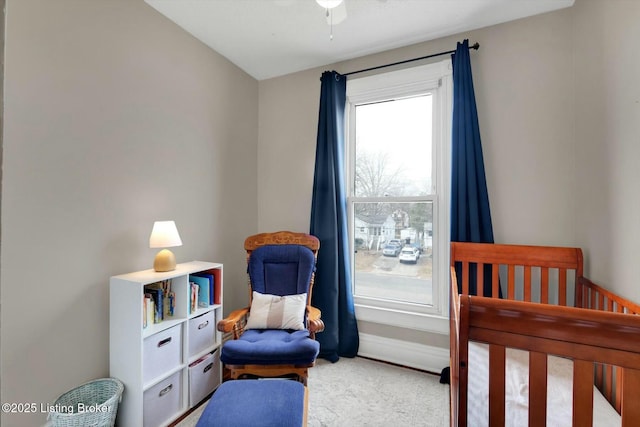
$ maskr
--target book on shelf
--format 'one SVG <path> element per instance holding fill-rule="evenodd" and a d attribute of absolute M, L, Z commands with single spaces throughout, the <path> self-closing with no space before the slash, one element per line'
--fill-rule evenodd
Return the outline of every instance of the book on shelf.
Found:
<path fill-rule="evenodd" d="M 163 296 L 162 289 L 151 287 L 145 288 L 145 292 L 150 294 L 152 298 L 153 302 L 153 323 L 160 323 L 163 319 Z"/>
<path fill-rule="evenodd" d="M 190 282 L 190 308 L 189 313 L 192 313 L 196 311 L 198 307 L 199 291 L 200 288 L 198 284 L 194 282 Z"/>
<path fill-rule="evenodd" d="M 145 328 L 148 326 L 147 319 L 147 301 L 146 294 L 145 296 L 142 300 L 143 310 L 143 328 Z"/>
<path fill-rule="evenodd" d="M 174 313 L 175 301 L 175 293 L 172 291 L 171 280 L 164 280 L 159 282 L 160 286 L 163 291 L 163 319 L 167 317 L 171 317 Z"/>
<path fill-rule="evenodd" d="M 175 292 L 171 291 L 169 292 L 168 292 L 165 304 L 165 317 L 171 317 L 174 315 L 175 305 Z"/>
<path fill-rule="evenodd" d="M 144 302 L 144 308 L 143 310 L 145 317 L 143 321 L 143 327 L 147 327 L 149 325 L 154 323 L 155 305 L 151 293 L 145 293 Z"/>
<path fill-rule="evenodd" d="M 205 272 L 200 272 L 198 273 L 194 273 L 193 276 L 196 276 L 205 278 L 208 280 L 209 286 L 208 294 L 209 300 L 208 304 L 212 306 L 215 302 L 215 277 L 213 274 Z"/>
<path fill-rule="evenodd" d="M 222 304 L 222 269 L 213 269 L 209 271 L 213 274 L 214 278 L 214 304 Z"/>
<path fill-rule="evenodd" d="M 171 289 L 171 280 L 165 280 L 153 283 L 144 286 L 146 317 L 145 317 L 147 326 L 151 323 L 160 323 L 166 318 L 173 316 L 175 307 L 175 293 Z M 151 298 L 151 304 L 146 303 L 147 295 Z M 146 327 L 144 320 L 143 322 L 143 327 Z"/>
<path fill-rule="evenodd" d="M 189 281 L 197 284 L 199 288 L 198 293 L 198 307 L 208 307 L 210 304 L 210 282 L 207 278 L 196 275 L 189 275 Z"/>

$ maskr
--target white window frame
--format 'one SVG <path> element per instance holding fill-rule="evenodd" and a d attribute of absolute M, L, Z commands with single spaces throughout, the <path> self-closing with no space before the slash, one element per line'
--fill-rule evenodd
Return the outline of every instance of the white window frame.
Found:
<path fill-rule="evenodd" d="M 347 79 L 347 95 L 346 122 L 347 134 L 346 173 L 348 200 L 350 255 L 354 255 L 353 202 L 367 202 L 368 198 L 354 197 L 355 145 L 355 127 L 351 120 L 355 117 L 355 105 L 409 97 L 428 93 L 432 95 L 434 120 L 433 125 L 433 169 L 436 173 L 433 178 L 433 195 L 418 200 L 433 201 L 434 242 L 432 288 L 433 306 L 428 306 L 396 301 L 381 300 L 354 295 L 356 314 L 358 320 L 418 330 L 446 334 L 450 331 L 448 318 L 450 223 L 449 219 L 450 193 L 451 129 L 453 94 L 451 60 L 447 59 L 436 63 L 359 78 Z M 351 278 L 355 278 L 354 269 L 354 262 L 352 262 Z"/>

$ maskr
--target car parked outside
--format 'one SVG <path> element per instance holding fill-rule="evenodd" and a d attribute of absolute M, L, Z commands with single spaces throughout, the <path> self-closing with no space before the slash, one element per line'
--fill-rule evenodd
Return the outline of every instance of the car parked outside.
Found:
<path fill-rule="evenodd" d="M 423 247 L 419 244 L 417 243 L 413 243 L 407 246 L 413 247 L 418 250 L 421 255 L 424 251 Z"/>
<path fill-rule="evenodd" d="M 404 241 L 399 239 L 392 239 L 390 240 L 389 240 L 388 244 L 394 244 L 398 245 L 401 249 L 404 245 Z"/>
<path fill-rule="evenodd" d="M 391 256 L 395 257 L 399 255 L 401 251 L 401 247 L 396 243 L 388 243 L 383 249 L 383 255 L 386 256 Z"/>
<path fill-rule="evenodd" d="M 420 252 L 417 248 L 410 246 L 405 246 L 401 251 L 399 255 L 399 260 L 401 263 L 406 262 L 417 263 L 420 256 Z"/>

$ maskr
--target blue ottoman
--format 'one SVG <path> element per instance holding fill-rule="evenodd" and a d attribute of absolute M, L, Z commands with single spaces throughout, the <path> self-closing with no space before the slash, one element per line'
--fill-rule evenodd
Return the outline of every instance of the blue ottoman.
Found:
<path fill-rule="evenodd" d="M 213 395 L 195 427 L 299 427 L 306 426 L 307 410 L 307 389 L 302 383 L 291 380 L 275 380 L 271 379 L 261 380 L 246 379 L 228 381 L 219 386 Z"/>

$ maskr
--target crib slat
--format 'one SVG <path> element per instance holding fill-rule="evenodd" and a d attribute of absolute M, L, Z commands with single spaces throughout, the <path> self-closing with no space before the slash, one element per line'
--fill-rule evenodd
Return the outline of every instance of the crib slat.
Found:
<path fill-rule="evenodd" d="M 499 278 L 499 265 L 497 264 L 493 264 L 492 267 L 492 297 L 494 298 L 498 298 L 500 294 L 499 291 L 499 285 L 500 287 Z"/>
<path fill-rule="evenodd" d="M 477 262 L 476 284 L 476 295 L 482 296 L 486 296 L 484 294 L 484 264 L 479 262 L 478 264 Z"/>
<path fill-rule="evenodd" d="M 549 269 L 546 267 L 542 267 L 541 270 L 541 303 L 546 304 L 548 303 L 549 289 Z"/>
<path fill-rule="evenodd" d="M 620 414 L 620 391 L 616 392 L 614 401 L 613 395 L 613 366 L 609 365 L 605 365 L 601 368 L 604 370 L 606 382 L 604 385 L 604 389 L 603 394 L 609 402 L 613 402 L 613 406 Z M 597 300 L 597 310 L 612 312 L 613 310 L 613 301 L 607 300 L 606 309 L 604 302 L 604 294 L 594 289 L 592 293 L 593 297 L 592 299 L 594 302 L 590 305 L 594 306 Z M 616 369 L 617 380 L 615 381 L 620 387 L 622 384 L 619 377 L 621 373 L 619 369 Z M 598 383 L 598 373 L 596 370 L 596 386 Z M 595 306 L 590 308 L 596 308 Z"/>
<path fill-rule="evenodd" d="M 585 288 L 582 295 L 582 308 L 590 308 L 590 291 L 592 291 L 588 288 Z"/>
<path fill-rule="evenodd" d="M 623 369 L 617 366 L 615 369 L 615 390 L 616 388 L 614 405 L 617 411 L 620 413 L 622 408 L 622 395 L 623 383 L 622 379 Z M 619 313 L 624 313 L 624 308 L 621 304 L 617 304 L 615 311 Z"/>
<path fill-rule="evenodd" d="M 615 375 L 616 379 L 615 380 L 616 384 L 615 387 L 616 389 L 614 407 L 615 405 L 616 411 L 620 413 L 622 405 L 622 373 L 623 369 L 619 367 L 615 367 Z"/>
<path fill-rule="evenodd" d="M 515 299 L 515 266 L 513 265 L 508 265 L 508 278 L 507 289 L 508 287 L 507 297 L 508 299 L 513 300 Z"/>
<path fill-rule="evenodd" d="M 630 427 L 640 425 L 640 407 L 637 403 L 638 396 L 640 395 L 640 370 L 625 368 L 622 375 L 624 384 L 624 394 L 622 398 L 622 427 Z"/>
<path fill-rule="evenodd" d="M 610 403 L 613 399 L 612 400 L 613 394 L 613 368 L 611 365 L 607 365 L 605 366 L 604 367 L 604 381 L 606 382 L 605 387 L 605 396 Z"/>
<path fill-rule="evenodd" d="M 602 393 L 607 400 L 611 403 L 618 413 L 620 412 L 620 393 L 617 392 L 614 400 L 613 387 L 613 366 L 609 365 L 601 364 L 596 368 L 596 378 L 594 383 Z M 621 384 L 619 380 L 616 380 L 617 384 Z"/>
<path fill-rule="evenodd" d="M 462 261 L 462 294 L 469 294 L 469 262 L 464 261 L 463 263 Z"/>
<path fill-rule="evenodd" d="M 578 360 L 574 360 L 573 385 L 573 427 L 588 426 L 592 426 L 593 410 L 593 362 Z"/>
<path fill-rule="evenodd" d="M 600 390 L 603 390 L 604 386 L 604 374 L 603 374 L 605 367 L 604 365 L 600 363 L 596 363 L 595 366 L 595 376 L 594 383 L 596 387 Z"/>
<path fill-rule="evenodd" d="M 504 346 L 496 345 L 489 345 L 489 426 L 505 426 L 505 364 L 506 354 Z"/>
<path fill-rule="evenodd" d="M 547 353 L 531 352 L 529 354 L 529 427 L 546 426 L 547 394 Z"/>
<path fill-rule="evenodd" d="M 531 292 L 531 267 L 529 266 L 524 266 L 524 300 L 528 302 L 530 302 L 532 297 Z"/>
<path fill-rule="evenodd" d="M 558 294 L 559 292 L 558 300 L 558 304 L 562 306 L 567 306 L 567 270 L 563 268 L 559 268 L 559 279 Z"/>

